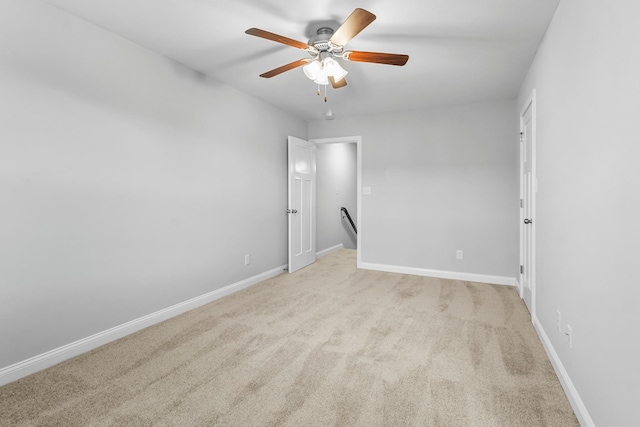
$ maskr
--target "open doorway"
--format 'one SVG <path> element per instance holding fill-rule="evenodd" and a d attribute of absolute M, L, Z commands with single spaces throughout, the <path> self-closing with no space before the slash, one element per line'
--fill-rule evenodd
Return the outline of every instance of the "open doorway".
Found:
<path fill-rule="evenodd" d="M 361 220 L 361 196 L 360 192 L 361 184 L 361 136 L 329 138 L 309 140 L 317 146 L 317 211 L 316 220 L 317 250 L 319 255 L 342 247 L 357 250 L 357 262 L 360 266 L 360 242 L 362 233 Z M 354 223 L 353 227 L 342 209 L 346 210 Z"/>

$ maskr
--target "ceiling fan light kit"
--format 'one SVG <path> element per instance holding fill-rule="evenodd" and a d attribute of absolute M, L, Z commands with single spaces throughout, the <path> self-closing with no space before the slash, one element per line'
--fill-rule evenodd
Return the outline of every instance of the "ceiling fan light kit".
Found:
<path fill-rule="evenodd" d="M 298 60 L 259 75 L 264 78 L 270 78 L 295 68 L 303 66 L 304 75 L 318 85 L 318 95 L 320 95 L 320 86 L 324 86 L 326 103 L 326 88 L 330 83 L 334 89 L 347 86 L 346 76 L 348 72 L 339 63 L 336 59 L 358 62 L 365 62 L 401 66 L 405 65 L 408 60 L 408 55 L 392 54 L 377 52 L 344 51 L 344 46 L 354 37 L 376 19 L 375 15 L 363 9 L 357 8 L 342 24 L 337 30 L 327 27 L 322 27 L 317 30 L 317 35 L 311 38 L 307 44 L 276 34 L 255 28 L 247 30 L 247 34 L 263 38 L 307 51 L 313 57 Z"/>
<path fill-rule="evenodd" d="M 333 77 L 333 81 L 337 82 L 344 78 L 349 73 L 345 70 L 344 70 L 336 60 L 330 57 L 326 57 L 321 61 L 316 58 L 303 67 L 304 74 L 311 80 L 320 85 L 329 85 L 329 77 Z"/>

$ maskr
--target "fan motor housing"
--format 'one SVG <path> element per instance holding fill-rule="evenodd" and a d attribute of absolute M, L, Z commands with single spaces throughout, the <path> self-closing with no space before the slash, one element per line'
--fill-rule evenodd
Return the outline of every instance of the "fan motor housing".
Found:
<path fill-rule="evenodd" d="M 317 35 L 311 38 L 308 42 L 309 45 L 312 46 L 320 52 L 340 52 L 343 48 L 333 44 L 329 41 L 334 33 L 333 29 L 329 27 L 320 27 L 317 31 Z"/>

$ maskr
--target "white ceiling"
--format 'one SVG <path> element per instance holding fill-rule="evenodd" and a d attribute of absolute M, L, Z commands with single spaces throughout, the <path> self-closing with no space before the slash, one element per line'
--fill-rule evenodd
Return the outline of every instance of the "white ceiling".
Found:
<path fill-rule="evenodd" d="M 559 0 L 360 0 L 232 0 L 223 2 L 219 0 L 46 0 L 47 2 L 198 71 L 237 88 L 304 119 L 318 119 L 329 110 L 340 117 L 515 97 Z M 375 14 L 378 18 L 347 45 L 348 50 L 374 51 L 407 54 L 411 57 L 404 67 L 343 61 L 343 67 L 349 71 L 347 87 L 339 89 L 328 88 L 328 103 L 316 95 L 317 86 L 305 77 L 300 67 L 269 79 L 259 78 L 260 74 L 298 59 L 310 57 L 305 51 L 245 34 L 246 29 L 255 27 L 305 42 L 310 38 L 307 28 L 311 22 L 330 21 L 342 22 L 358 6 Z"/>

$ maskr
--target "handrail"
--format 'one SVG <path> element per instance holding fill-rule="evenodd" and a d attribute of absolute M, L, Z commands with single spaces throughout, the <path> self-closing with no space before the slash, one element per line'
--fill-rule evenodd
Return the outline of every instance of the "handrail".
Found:
<path fill-rule="evenodd" d="M 341 207 L 341 212 L 343 212 L 351 225 L 355 233 L 356 234 L 357 234 L 357 230 L 356 226 L 353 221 L 349 213 L 345 207 Z M 343 217 L 344 219 L 344 216 Z"/>

